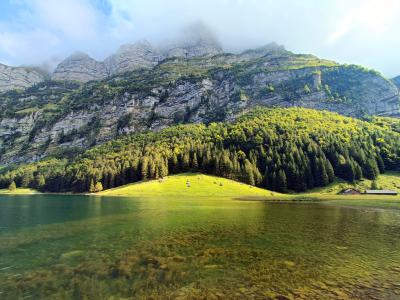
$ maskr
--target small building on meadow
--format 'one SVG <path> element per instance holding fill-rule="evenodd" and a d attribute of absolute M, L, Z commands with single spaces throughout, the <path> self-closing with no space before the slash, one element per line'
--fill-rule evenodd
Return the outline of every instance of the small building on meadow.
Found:
<path fill-rule="evenodd" d="M 374 195 L 394 195 L 394 196 L 398 194 L 396 191 L 390 190 L 367 190 L 366 189 L 365 194 Z"/>
<path fill-rule="evenodd" d="M 357 195 L 361 194 L 358 190 L 351 188 L 347 189 L 346 189 L 341 192 L 341 194 L 346 195 Z"/>

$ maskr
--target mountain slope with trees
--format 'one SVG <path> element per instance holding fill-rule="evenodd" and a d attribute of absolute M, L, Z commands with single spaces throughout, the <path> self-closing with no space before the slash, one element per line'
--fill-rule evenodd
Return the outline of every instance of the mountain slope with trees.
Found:
<path fill-rule="evenodd" d="M 0 166 L 18 162 L 36 161 L 48 156 L 76 155 L 93 146 L 98 145 L 125 134 L 159 130 L 175 124 L 188 123 L 207 123 L 234 119 L 244 111 L 256 106 L 303 107 L 334 111 L 350 116 L 361 117 L 368 115 L 390 116 L 399 114 L 400 99 L 398 90 L 394 84 L 375 71 L 352 65 L 342 65 L 310 55 L 292 53 L 274 43 L 264 47 L 246 51 L 240 54 L 221 53 L 214 55 L 166 58 L 154 66 L 121 74 L 99 81 L 91 81 L 84 84 L 65 81 L 47 81 L 25 90 L 15 90 L 0 94 Z"/>
<path fill-rule="evenodd" d="M 328 185 L 336 176 L 350 182 L 363 178 L 374 179 L 386 170 L 400 171 L 400 134 L 385 123 L 373 121 L 369 122 L 342 116 L 335 113 L 299 108 L 258 108 L 248 112 L 233 122 L 226 122 L 205 124 L 192 124 L 173 126 L 160 131 L 129 135 L 93 148 L 71 161 L 51 159 L 9 170 L 4 169 L 0 177 L 0 187 L 5 188 L 13 182 L 19 187 L 33 187 L 52 192 L 67 191 L 83 192 L 107 189 L 142 180 L 162 178 L 167 175 L 195 171 L 212 174 L 280 192 L 291 190 L 299 192 L 315 187 Z"/>

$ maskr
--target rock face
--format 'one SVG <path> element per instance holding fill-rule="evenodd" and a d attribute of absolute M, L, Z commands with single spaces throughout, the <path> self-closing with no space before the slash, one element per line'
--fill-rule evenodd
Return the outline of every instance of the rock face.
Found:
<path fill-rule="evenodd" d="M 49 82 L 45 85 L 16 94 L 0 94 L 0 164 L 35 161 L 48 155 L 71 152 L 76 153 L 76 149 L 86 149 L 94 145 L 108 141 L 122 134 L 162 129 L 173 124 L 185 122 L 208 122 L 233 119 L 244 111 L 255 106 L 297 106 L 334 111 L 345 115 L 357 117 L 365 115 L 400 116 L 400 102 L 399 91 L 394 84 L 377 73 L 357 66 L 343 66 L 330 61 L 325 61 L 309 55 L 298 55 L 288 52 L 281 47 L 272 46 L 244 52 L 238 55 L 227 54 L 200 57 L 190 60 L 179 58 L 165 60 L 151 69 L 141 69 L 103 81 L 67 87 L 65 82 Z"/>
<path fill-rule="evenodd" d="M 97 61 L 85 53 L 79 52 L 73 54 L 58 64 L 50 78 L 54 80 L 65 81 L 74 81 L 84 83 L 95 80 L 102 80 L 114 75 L 136 70 L 139 69 L 148 69 L 152 68 L 166 58 L 175 57 L 187 58 L 211 56 L 222 53 L 222 49 L 219 43 L 210 30 L 203 23 L 196 23 L 186 29 L 180 38 L 159 49 L 154 47 L 144 39 L 133 44 L 122 45 L 115 54 L 108 57 L 103 61 Z M 42 73 L 33 69 L 8 67 L 0 64 L 0 92 L 15 89 L 26 88 L 45 80 L 46 78 Z"/>
<path fill-rule="evenodd" d="M 72 55 L 60 63 L 55 70 L 52 76 L 52 80 L 77 81 L 83 83 L 94 80 L 101 80 L 113 75 L 143 68 L 151 68 L 157 64 L 162 58 L 161 54 L 146 41 L 139 41 L 138 43 L 122 45 L 116 53 L 110 56 L 101 62 L 95 60 L 86 54 L 78 52 Z"/>
<path fill-rule="evenodd" d="M 48 78 L 48 75 L 44 72 L 40 70 L 34 68 L 22 67 L 12 67 L 0 64 L 0 92 L 16 89 L 22 89 L 26 88 L 43 81 Z"/>
<path fill-rule="evenodd" d="M 116 53 L 105 59 L 104 63 L 108 71 L 109 75 L 112 75 L 129 71 L 142 68 L 149 68 L 153 67 L 161 61 L 163 57 L 162 56 L 157 49 L 156 49 L 148 42 L 143 40 L 133 44 L 122 45 Z"/>
<path fill-rule="evenodd" d="M 108 74 L 104 63 L 96 61 L 88 55 L 81 52 L 77 52 L 67 58 L 58 65 L 52 75 L 52 80 L 62 80 L 83 82 L 87 82 L 93 80 L 97 80 L 104 79 Z"/>
<path fill-rule="evenodd" d="M 396 86 L 400 89 L 400 76 L 398 76 L 392 79 L 392 80 Z"/>

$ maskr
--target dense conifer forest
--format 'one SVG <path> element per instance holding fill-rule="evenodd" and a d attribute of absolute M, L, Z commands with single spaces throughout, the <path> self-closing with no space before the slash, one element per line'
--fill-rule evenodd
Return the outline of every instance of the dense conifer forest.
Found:
<path fill-rule="evenodd" d="M 127 183 L 150 179 L 161 178 L 170 174 L 193 171 L 216 175 L 276 191 L 283 192 L 291 191 L 300 192 L 319 186 L 326 186 L 337 177 L 353 182 L 363 178 L 374 179 L 386 170 L 400 170 L 400 134 L 397 129 L 399 125 L 397 120 L 388 118 L 374 118 L 365 121 L 341 116 L 335 113 L 299 108 L 257 108 L 243 115 L 233 122 L 178 125 L 159 131 L 125 136 L 89 150 L 72 161 L 56 158 L 48 158 L 40 162 L 0 170 L 0 187 L 5 188 L 14 184 L 18 187 L 32 187 L 43 191 L 58 192 L 70 191 L 79 192 L 93 192 L 120 186 Z"/>

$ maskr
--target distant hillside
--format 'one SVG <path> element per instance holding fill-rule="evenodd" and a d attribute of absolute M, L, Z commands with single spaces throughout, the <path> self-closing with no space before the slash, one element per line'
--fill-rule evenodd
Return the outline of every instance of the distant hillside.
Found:
<path fill-rule="evenodd" d="M 5 65 L 0 63 L 0 92 L 3 92 L 15 89 L 24 89 L 41 82 L 49 78 L 49 74 L 39 68 L 33 67 L 13 67 Z"/>
<path fill-rule="evenodd" d="M 135 133 L 161 129 L 171 125 L 183 123 L 205 123 L 234 119 L 243 112 L 255 106 L 276 106 L 287 107 L 298 106 L 335 111 L 345 115 L 360 117 L 367 115 L 399 116 L 399 92 L 392 82 L 387 80 L 378 73 L 358 66 L 339 65 L 329 60 L 323 60 L 311 55 L 294 54 L 275 44 L 271 44 L 258 49 L 249 50 L 237 55 L 224 53 L 214 55 L 214 50 L 210 49 L 210 55 L 206 55 L 211 42 L 205 40 L 205 45 L 187 45 L 183 53 L 189 53 L 190 47 L 197 47 L 195 51 L 183 57 L 166 58 L 153 66 L 116 75 L 102 81 L 90 81 L 85 84 L 67 81 L 45 81 L 25 90 L 13 91 L 0 94 L 0 164 L 35 161 L 49 155 L 74 155 L 89 148 L 128 133 Z M 97 68 L 98 64 L 84 55 L 78 53 L 73 59 L 75 66 L 79 66 L 79 60 L 87 60 Z M 78 69 L 79 76 L 91 76 L 85 70 L 82 74 Z M 121 64 L 113 60 L 119 67 L 133 61 L 129 60 Z M 108 71 L 99 67 L 97 75 Z"/>
<path fill-rule="evenodd" d="M 83 154 L 68 161 L 55 158 L 13 168 L 3 169 L 0 173 L 0 187 L 7 187 L 13 180 L 20 187 L 30 187 L 48 191 L 70 191 L 83 192 L 114 188 L 125 184 L 142 180 L 164 178 L 166 175 L 192 171 L 212 174 L 280 192 L 291 190 L 299 192 L 331 183 L 337 177 L 352 182 L 365 178 L 372 180 L 386 170 L 400 171 L 400 134 L 393 129 L 388 119 L 373 119 L 369 122 L 341 116 L 335 113 L 298 108 L 277 108 L 273 109 L 259 108 L 247 113 L 234 122 L 211 123 L 207 126 L 203 124 L 193 124 L 173 126 L 160 131 L 129 135 L 90 149 Z"/>

